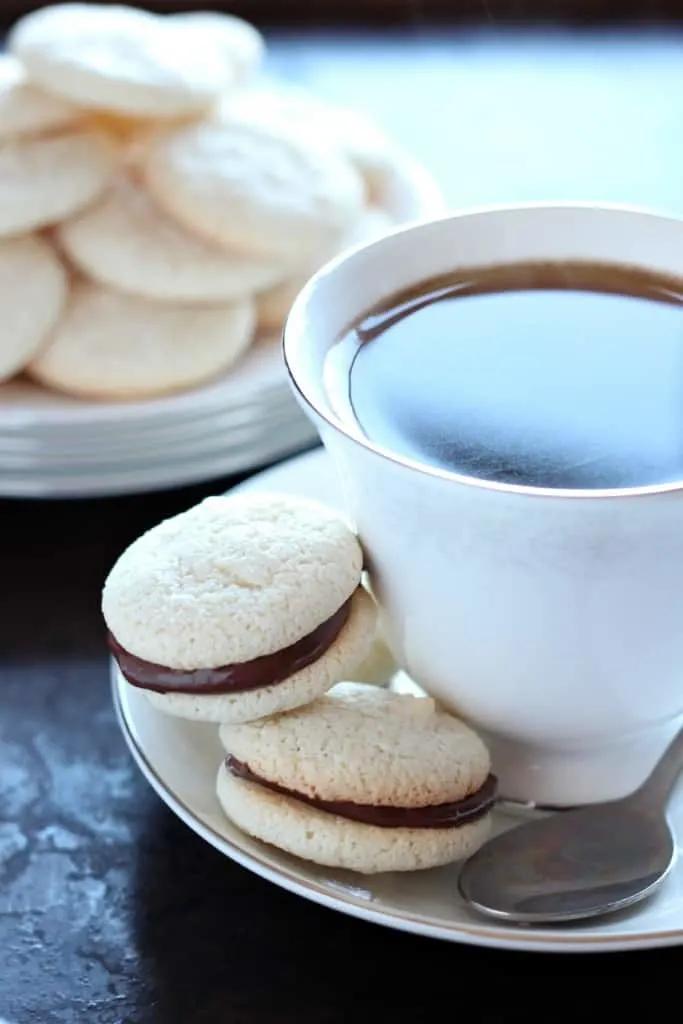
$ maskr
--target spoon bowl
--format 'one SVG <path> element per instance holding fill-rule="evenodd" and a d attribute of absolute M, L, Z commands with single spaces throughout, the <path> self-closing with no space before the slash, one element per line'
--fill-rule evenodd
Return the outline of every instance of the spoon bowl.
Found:
<path fill-rule="evenodd" d="M 638 814 L 616 802 L 560 813 L 552 819 L 534 821 L 506 832 L 487 844 L 463 866 L 459 881 L 461 893 L 474 909 L 493 917 L 527 923 L 572 921 L 626 908 L 653 893 L 663 881 L 675 861 L 676 850 L 673 837 L 665 820 L 646 813 Z"/>
<path fill-rule="evenodd" d="M 683 766 L 683 734 L 681 730 L 645 784 L 627 798 L 557 813 L 519 826 L 489 841 L 461 868 L 458 890 L 472 908 L 491 917 L 527 924 L 572 921 L 622 910 L 651 895 L 662 883 L 676 860 L 676 843 L 665 814 L 668 795 Z"/>

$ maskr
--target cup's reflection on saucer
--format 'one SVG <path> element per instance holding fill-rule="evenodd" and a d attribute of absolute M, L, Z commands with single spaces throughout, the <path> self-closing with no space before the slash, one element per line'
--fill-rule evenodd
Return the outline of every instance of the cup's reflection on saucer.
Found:
<path fill-rule="evenodd" d="M 677 481 L 622 487 L 551 487 L 480 478 L 430 463 L 376 441 L 331 400 L 325 374 L 330 350 L 359 319 L 391 295 L 462 267 L 488 268 L 503 264 L 571 261 L 640 267 L 643 272 L 683 279 L 683 221 L 644 211 L 582 204 L 533 204 L 460 213 L 409 227 L 338 258 L 313 277 L 294 304 L 284 332 L 284 355 L 295 393 L 318 430 L 339 474 L 347 509 L 367 553 L 369 577 L 387 626 L 387 638 L 397 663 L 415 683 L 478 729 L 490 746 L 502 797 L 523 805 L 563 807 L 618 798 L 635 789 L 649 773 L 683 720 L 683 484 Z"/>

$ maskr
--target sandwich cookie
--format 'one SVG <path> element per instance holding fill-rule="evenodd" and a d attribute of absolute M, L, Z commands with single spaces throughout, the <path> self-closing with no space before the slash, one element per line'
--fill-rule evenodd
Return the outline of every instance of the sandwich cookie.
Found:
<path fill-rule="evenodd" d="M 64 313 L 45 346 L 26 368 L 32 377 L 47 386 L 66 393 L 99 399 L 128 400 L 178 392 L 214 378 L 234 364 L 251 342 L 254 331 L 255 315 L 253 302 L 247 298 L 228 304 L 204 304 L 162 303 L 124 294 L 81 279 L 73 284 Z"/>
<path fill-rule="evenodd" d="M 204 302 L 223 302 L 235 300 L 268 287 L 282 278 L 288 269 L 280 260 L 257 259 L 233 254 L 187 230 L 168 216 L 154 201 L 145 188 L 128 175 L 121 175 L 97 203 L 60 225 L 58 233 L 60 243 L 73 261 L 83 272 L 110 286 L 132 294 L 163 301 Z"/>
<path fill-rule="evenodd" d="M 254 121 L 238 113 L 228 113 L 176 129 L 153 140 L 140 155 L 140 167 L 148 188 L 158 203 L 187 228 L 228 249 L 270 259 L 279 258 L 295 267 L 314 254 L 336 247 L 361 212 L 364 196 L 363 184 L 356 170 L 342 154 L 321 144 L 313 137 L 292 129 L 286 122 L 279 123 Z"/>
<path fill-rule="evenodd" d="M 238 63 L 230 59 L 225 43 L 204 30 L 200 45 L 193 45 L 182 23 L 129 6 L 76 3 L 65 3 L 40 8 L 19 19 L 9 34 L 8 48 L 23 64 L 31 80 L 48 91 L 80 105 L 138 117 L 174 117 L 202 112 L 237 80 Z"/>
<path fill-rule="evenodd" d="M 467 858 L 488 838 L 496 787 L 486 746 L 468 726 L 439 708 L 432 699 L 398 694 L 378 687 L 344 681 L 312 704 L 273 718 L 248 724 L 220 726 L 220 738 L 227 755 L 218 772 L 217 795 L 226 815 L 243 831 L 290 854 L 330 867 L 350 869 L 367 874 L 428 868 Z"/>
<path fill-rule="evenodd" d="M 141 536 L 122 554 L 106 580 L 101 601 L 111 649 L 123 676 L 162 711 L 184 718 L 217 722 L 245 722 L 308 703 L 345 677 L 366 657 L 375 639 L 376 611 L 373 600 L 361 586 L 362 554 L 358 540 L 341 518 L 325 506 L 284 495 L 211 497 L 188 511 L 165 521 Z"/>

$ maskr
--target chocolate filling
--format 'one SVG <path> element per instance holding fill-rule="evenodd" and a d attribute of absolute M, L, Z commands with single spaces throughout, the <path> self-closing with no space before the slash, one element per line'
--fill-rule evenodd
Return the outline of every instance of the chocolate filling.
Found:
<path fill-rule="evenodd" d="M 497 791 L 497 778 L 490 774 L 480 789 L 461 800 L 443 804 L 411 808 L 357 804 L 352 802 L 319 800 L 288 789 L 254 774 L 248 765 L 228 754 L 225 761 L 226 769 L 238 778 L 258 784 L 269 790 L 297 800 L 319 810 L 365 824 L 390 828 L 409 828 L 440 829 L 457 827 L 481 818 L 493 807 Z"/>
<path fill-rule="evenodd" d="M 350 598 L 337 612 L 312 632 L 288 647 L 246 662 L 212 668 L 200 668 L 192 670 L 173 669 L 141 659 L 124 649 L 112 634 L 108 632 L 108 645 L 125 679 L 134 686 L 159 693 L 179 693 L 213 695 L 245 692 L 280 683 L 319 659 L 334 643 L 349 619 L 353 597 Z"/>

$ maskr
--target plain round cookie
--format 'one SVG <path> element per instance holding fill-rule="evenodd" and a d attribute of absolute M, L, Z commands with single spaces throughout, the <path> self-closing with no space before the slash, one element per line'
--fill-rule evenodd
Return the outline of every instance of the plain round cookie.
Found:
<path fill-rule="evenodd" d="M 195 34 L 200 45 L 206 35 L 210 36 L 212 45 L 218 45 L 225 53 L 228 61 L 236 67 L 235 82 L 242 84 L 259 70 L 265 54 L 265 41 L 262 35 L 251 23 L 237 16 L 223 12 L 201 11 L 186 11 L 167 15 L 171 19 L 182 26 L 183 30 Z"/>
<path fill-rule="evenodd" d="M 105 284 L 132 294 L 165 301 L 224 302 L 238 299 L 267 287 L 284 276 L 287 271 L 280 260 L 257 259 L 231 254 L 212 243 L 187 231 L 156 204 L 145 188 L 130 177 L 121 175 L 98 202 L 61 225 L 58 232 L 61 245 L 81 270 Z"/>
<path fill-rule="evenodd" d="M 189 388 L 216 376 L 233 364 L 246 349 L 252 338 L 255 318 L 253 304 L 249 299 L 223 305 L 186 305 L 178 303 L 159 303 L 113 291 L 91 282 L 79 281 L 73 285 L 64 314 L 45 347 L 27 368 L 33 378 L 48 386 L 71 394 L 103 399 L 128 399 L 159 395 Z"/>
<path fill-rule="evenodd" d="M 260 84 L 227 96 L 220 106 L 223 111 L 233 111 L 251 119 L 267 120 L 277 124 L 296 124 L 304 131 L 336 148 L 348 158 L 364 180 L 368 202 L 379 202 L 385 192 L 387 182 L 394 174 L 400 159 L 397 146 L 370 116 L 361 110 L 330 101 L 290 84 Z"/>
<path fill-rule="evenodd" d="M 320 700 L 276 718 L 235 726 L 222 725 L 219 736 L 226 751 L 248 766 L 255 775 L 310 798 L 406 808 L 429 806 L 459 801 L 481 789 L 490 772 L 490 758 L 484 743 L 471 728 L 439 707 L 431 698 L 416 697 L 361 683 L 339 682 Z"/>
<path fill-rule="evenodd" d="M 17 136 L 53 131 L 71 124 L 80 116 L 81 111 L 68 101 L 50 94 L 30 83 L 20 62 L 10 55 L 0 55 L 0 140 Z"/>
<path fill-rule="evenodd" d="M 375 638 L 376 620 L 376 607 L 373 600 L 362 587 L 358 589 L 351 599 L 350 616 L 340 634 L 326 652 L 314 662 L 280 683 L 238 693 L 209 695 L 144 691 L 147 698 L 157 709 L 165 713 L 186 719 L 220 723 L 244 723 L 299 707 L 319 698 L 342 678 L 346 678 L 367 655 Z"/>
<path fill-rule="evenodd" d="M 23 137 L 0 141 L 0 236 L 16 235 L 52 225 L 85 207 L 102 193 L 116 169 L 116 149 L 106 135 L 94 131 L 73 129 L 52 135 Z"/>
<path fill-rule="evenodd" d="M 0 322 L 2 326 L 0 333 L 0 381 L 7 380 L 22 369 L 34 357 L 56 323 L 64 306 L 68 287 L 67 274 L 57 256 L 47 243 L 37 237 L 27 236 L 0 240 Z"/>
<path fill-rule="evenodd" d="M 141 156 L 141 167 L 148 186 L 160 204 L 187 227 L 228 248 L 267 257 L 281 258 L 300 265 L 312 254 L 336 246 L 362 209 L 364 191 L 361 179 L 349 162 L 338 152 L 319 145 L 313 136 L 306 136 L 285 124 L 260 123 L 238 115 L 225 115 L 182 127 L 155 140 Z"/>
<path fill-rule="evenodd" d="M 384 828 L 349 820 L 314 808 L 302 802 L 271 791 L 257 784 L 235 777 L 221 764 L 216 785 L 217 797 L 227 817 L 244 832 L 292 855 L 326 866 L 351 870 L 365 874 L 426 869 L 469 858 L 488 839 L 491 825 L 490 814 L 471 822 L 447 829 Z"/>
<path fill-rule="evenodd" d="M 235 80 L 236 69 L 226 57 L 224 49 L 205 34 L 202 46 L 187 46 L 187 32 L 181 23 L 128 6 L 66 3 L 41 8 L 21 18 L 10 32 L 8 42 L 9 51 L 20 59 L 32 81 L 46 90 L 82 105 L 142 117 L 171 117 L 203 111 Z"/>
<path fill-rule="evenodd" d="M 363 556 L 359 542 L 340 515 L 322 504 L 279 494 L 265 493 L 208 498 L 185 512 L 161 522 L 138 538 L 122 553 L 107 577 L 102 594 L 102 611 L 109 630 L 123 648 L 139 658 L 174 669 L 189 670 L 242 663 L 289 647 L 331 618 L 355 592 L 361 580 Z"/>
<path fill-rule="evenodd" d="M 258 327 L 260 331 L 269 332 L 281 329 L 295 299 L 310 277 L 330 258 L 338 253 L 370 241 L 390 232 L 395 225 L 390 215 L 380 207 L 369 207 L 362 211 L 358 219 L 336 247 L 334 252 L 322 253 L 317 258 L 309 260 L 307 264 L 286 280 L 258 294 L 256 298 Z"/>

